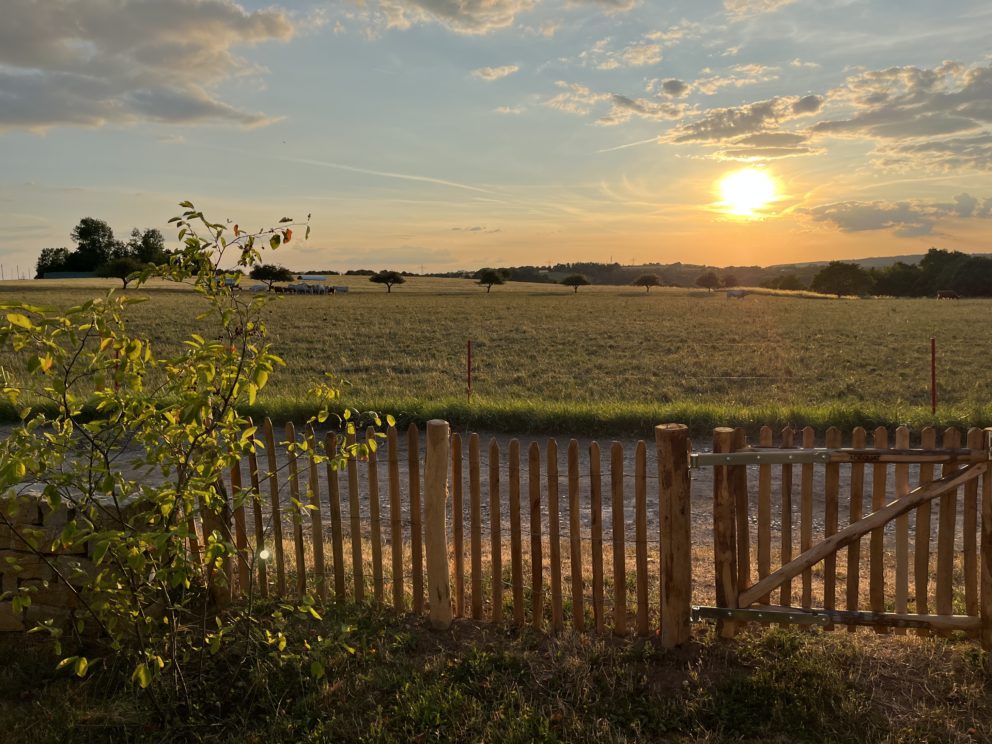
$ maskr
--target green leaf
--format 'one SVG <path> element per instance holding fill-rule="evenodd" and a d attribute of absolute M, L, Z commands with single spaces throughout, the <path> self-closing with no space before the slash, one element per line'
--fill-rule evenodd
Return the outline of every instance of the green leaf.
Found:
<path fill-rule="evenodd" d="M 74 671 L 77 676 L 81 678 L 85 676 L 88 668 L 88 660 L 84 657 L 78 657 L 75 663 L 74 667 Z"/>
<path fill-rule="evenodd" d="M 278 248 L 281 242 L 281 236 L 277 234 L 272 236 L 270 240 L 270 247 L 273 251 Z"/>
<path fill-rule="evenodd" d="M 386 418 L 386 422 L 389 427 L 395 427 L 396 423 L 396 422 L 395 418 L 391 415 L 387 414 Z"/>
<path fill-rule="evenodd" d="M 138 664 L 133 673 L 131 678 L 132 682 L 137 682 L 142 689 L 146 689 L 151 684 L 151 673 L 146 664 L 144 663 Z"/>
<path fill-rule="evenodd" d="M 20 313 L 7 313 L 6 317 L 7 321 L 13 325 L 29 330 L 33 329 L 35 327 L 27 317 Z"/>
<path fill-rule="evenodd" d="M 323 678 L 326 672 L 323 664 L 317 660 L 313 660 L 310 665 L 310 671 L 313 678 L 318 680 Z"/>

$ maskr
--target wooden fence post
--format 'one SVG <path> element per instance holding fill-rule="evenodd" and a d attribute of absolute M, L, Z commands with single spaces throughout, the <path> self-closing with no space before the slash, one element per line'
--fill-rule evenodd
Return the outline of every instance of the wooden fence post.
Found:
<path fill-rule="evenodd" d="M 981 492 L 980 593 L 980 605 L 979 609 L 981 621 L 980 632 L 981 647 L 987 651 L 992 650 L 992 473 L 987 472 L 983 475 Z M 984 429 L 986 438 L 992 437 L 992 429 Z"/>
<path fill-rule="evenodd" d="M 735 527 L 735 507 L 730 481 L 732 468 L 725 466 L 716 466 L 714 470 L 714 546 L 716 593 L 717 605 L 722 608 L 733 609 L 738 608 L 737 559 L 737 551 Z M 726 453 L 732 450 L 733 445 L 734 429 L 722 427 L 714 429 L 713 453 Z M 736 632 L 736 624 L 732 621 L 717 622 L 718 634 L 724 638 L 733 638 Z"/>
<path fill-rule="evenodd" d="M 427 426 L 427 436 L 425 474 L 425 533 L 430 625 L 436 630 L 444 630 L 450 627 L 452 616 L 451 595 L 446 522 L 446 505 L 448 494 L 448 468 L 450 448 L 448 423 L 441 420 L 430 420 Z"/>
<path fill-rule="evenodd" d="M 688 428 L 681 424 L 668 424 L 655 427 L 661 506 L 660 510 L 661 532 L 660 570 L 661 576 L 661 641 L 663 647 L 669 648 L 688 642 L 690 635 L 691 570 L 691 534 L 689 448 Z"/>

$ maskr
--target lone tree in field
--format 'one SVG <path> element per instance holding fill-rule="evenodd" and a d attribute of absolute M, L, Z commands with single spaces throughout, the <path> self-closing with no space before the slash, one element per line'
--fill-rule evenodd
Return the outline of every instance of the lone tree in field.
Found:
<path fill-rule="evenodd" d="M 285 282 L 292 281 L 295 276 L 289 269 L 281 266 L 269 264 L 261 264 L 252 268 L 249 275 L 251 279 L 267 283 L 268 291 L 272 291 L 272 287 L 275 282 Z"/>
<path fill-rule="evenodd" d="M 739 281 L 734 274 L 725 274 L 722 280 L 723 287 L 727 288 L 731 288 L 739 286 Z"/>
<path fill-rule="evenodd" d="M 857 264 L 838 261 L 832 261 L 818 272 L 811 282 L 811 289 L 816 292 L 840 296 L 845 295 L 858 295 L 863 294 L 871 290 L 873 286 L 873 281 L 870 273 Z"/>
<path fill-rule="evenodd" d="M 651 287 L 663 286 L 661 279 L 657 274 L 645 274 L 638 277 L 633 283 L 636 286 L 643 286 L 649 294 Z"/>
<path fill-rule="evenodd" d="M 591 284 L 590 280 L 583 274 L 572 274 L 562 279 L 561 282 L 564 286 L 568 286 L 573 288 L 575 293 L 577 293 L 579 286 L 587 286 Z"/>
<path fill-rule="evenodd" d="M 111 260 L 99 267 L 96 272 L 97 276 L 104 278 L 115 278 L 120 279 L 123 283 L 123 289 L 126 290 L 128 285 L 147 264 L 133 257 L 119 257 Z"/>
<path fill-rule="evenodd" d="M 499 270 L 490 268 L 484 268 L 477 273 L 477 283 L 482 286 L 486 286 L 488 294 L 491 290 L 491 287 L 495 285 L 503 285 L 505 282 L 504 276 Z"/>
<path fill-rule="evenodd" d="M 387 289 L 387 293 L 391 293 L 392 286 L 405 283 L 405 277 L 398 272 L 389 270 L 383 270 L 369 277 L 369 281 L 378 284 L 384 284 Z"/>
<path fill-rule="evenodd" d="M 721 285 L 720 279 L 714 271 L 707 271 L 699 276 L 696 281 L 696 285 L 700 287 L 707 288 L 710 292 Z"/>

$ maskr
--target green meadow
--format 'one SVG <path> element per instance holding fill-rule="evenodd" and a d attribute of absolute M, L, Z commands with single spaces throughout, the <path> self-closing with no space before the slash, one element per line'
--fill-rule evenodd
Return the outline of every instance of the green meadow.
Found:
<path fill-rule="evenodd" d="M 925 299 L 829 299 L 778 293 L 728 299 L 723 293 L 689 289 L 594 286 L 573 290 L 555 285 L 512 283 L 487 292 L 469 280 L 412 278 L 389 293 L 361 277 L 335 277 L 332 283 L 350 286 L 349 293 L 330 296 L 280 296 L 264 310 L 271 341 L 287 365 L 274 374 L 252 413 L 297 419 L 314 409 L 310 386 L 331 377 L 342 382 L 344 405 L 392 412 L 402 418 L 446 417 L 456 423 L 490 429 L 583 432 L 642 432 L 659 421 L 685 422 L 698 433 L 718 424 L 756 425 L 986 424 L 992 416 L 992 378 L 986 370 L 987 349 L 992 348 L 992 327 L 986 322 L 991 306 L 984 300 L 940 301 Z M 175 352 L 191 331 L 209 334 L 195 318 L 202 304 L 190 291 L 161 284 L 127 291 L 147 300 L 132 307 L 133 330 L 151 337 L 161 353 Z M 109 280 L 2 282 L 0 301 L 55 305 L 78 303 L 115 285 Z M 929 337 L 937 338 L 939 408 L 934 418 L 929 405 Z M 473 341 L 473 399 L 467 396 L 467 341 Z"/>

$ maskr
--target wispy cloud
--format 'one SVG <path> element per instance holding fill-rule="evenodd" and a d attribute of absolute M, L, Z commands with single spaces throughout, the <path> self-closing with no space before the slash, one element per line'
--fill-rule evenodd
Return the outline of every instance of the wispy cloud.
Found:
<path fill-rule="evenodd" d="M 472 75 L 479 79 L 487 81 L 495 81 L 509 76 L 519 71 L 519 65 L 506 65 L 498 67 L 485 67 L 476 69 L 472 71 Z"/>

